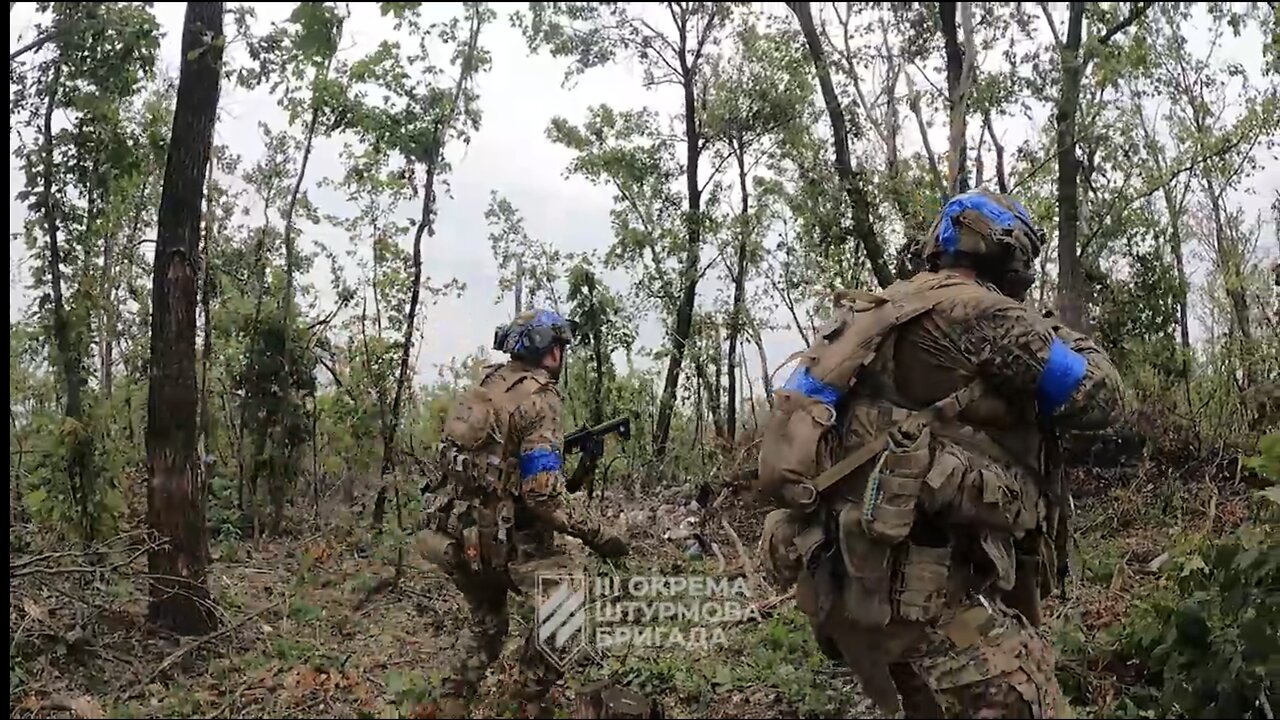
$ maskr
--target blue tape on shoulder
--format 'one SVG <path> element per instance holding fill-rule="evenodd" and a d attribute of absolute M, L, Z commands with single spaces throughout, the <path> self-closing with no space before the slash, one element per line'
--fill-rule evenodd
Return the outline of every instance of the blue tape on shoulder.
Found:
<path fill-rule="evenodd" d="M 795 369 L 784 385 L 784 389 L 797 391 L 809 397 L 815 398 L 828 405 L 834 406 L 840 398 L 841 394 L 839 390 L 813 377 L 810 372 L 808 367 L 800 366 Z"/>
<path fill-rule="evenodd" d="M 519 462 L 520 466 L 520 472 L 522 480 L 526 480 L 535 475 L 546 472 L 555 472 L 560 470 L 562 466 L 562 459 L 558 450 L 546 447 L 542 447 L 521 454 Z"/>
<path fill-rule="evenodd" d="M 939 243 L 945 251 L 950 252 L 955 250 L 959 242 L 959 229 L 954 221 L 964 210 L 976 210 L 997 226 L 1006 230 L 1013 230 L 1017 223 L 1022 222 L 1029 228 L 1033 226 L 1030 217 L 1024 206 L 1014 201 L 1016 212 L 1011 212 L 984 194 L 974 191 L 953 197 L 944 207 L 942 213 L 942 220 L 939 231 Z"/>
<path fill-rule="evenodd" d="M 1038 393 L 1041 412 L 1050 416 L 1069 400 L 1084 379 L 1087 368 L 1087 361 L 1082 355 L 1073 350 L 1061 339 L 1055 338 L 1051 346 L 1048 358 L 1038 383 Z"/>

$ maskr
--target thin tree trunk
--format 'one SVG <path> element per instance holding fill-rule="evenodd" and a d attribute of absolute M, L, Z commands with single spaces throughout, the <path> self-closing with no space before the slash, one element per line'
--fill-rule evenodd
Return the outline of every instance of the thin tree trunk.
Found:
<path fill-rule="evenodd" d="M 1009 193 L 1009 185 L 1008 178 L 1005 167 L 1005 162 L 1004 147 L 996 137 L 990 111 L 988 108 L 984 113 L 983 117 L 985 130 L 990 138 L 996 155 L 996 171 L 997 187 L 1001 193 Z"/>
<path fill-rule="evenodd" d="M 100 348 L 100 371 L 101 391 L 104 399 L 109 403 L 112 397 L 114 356 L 113 351 L 113 344 L 116 336 L 115 319 L 116 310 L 114 278 L 115 248 L 117 237 L 113 228 L 104 239 L 102 277 L 102 291 L 104 295 Z"/>
<path fill-rule="evenodd" d="M 41 203 L 49 242 L 50 285 L 53 304 L 53 333 L 66 390 L 64 415 L 72 422 L 75 432 L 67 448 L 66 466 L 81 539 L 87 543 L 93 540 L 94 526 L 91 493 L 96 481 L 93 457 L 95 450 L 92 435 L 86 425 L 82 391 L 85 380 L 80 355 L 74 343 L 62 285 L 62 257 L 58 234 L 59 228 L 54 196 L 53 179 L 55 169 L 52 122 L 57 96 L 61 89 L 61 62 L 55 65 L 46 90 L 48 96 L 43 119 L 43 183 Z"/>
<path fill-rule="evenodd" d="M 762 381 L 762 386 L 769 408 L 773 409 L 773 390 L 770 370 L 765 348 L 760 330 L 758 319 L 753 319 L 752 327 L 754 344 L 756 345 L 759 356 Z"/>
<path fill-rule="evenodd" d="M 967 162 L 966 115 L 968 87 L 972 77 L 974 62 L 972 47 L 972 11 L 969 3 L 939 2 L 939 10 L 944 44 L 947 76 L 948 98 L 950 110 L 950 133 L 947 188 L 950 195 L 962 193 L 969 189 Z M 964 19 L 965 40 L 966 46 L 962 50 L 956 20 L 957 4 L 961 6 L 960 11 Z"/>
<path fill-rule="evenodd" d="M 895 277 L 887 261 L 884 248 L 876 233 L 864 173 L 853 169 L 848 145 L 849 133 L 842 105 L 835 91 L 822 45 L 816 29 L 808 2 L 788 2 L 787 5 L 797 17 L 815 69 L 832 128 L 837 173 L 849 203 L 849 224 L 852 235 L 861 241 L 875 278 L 881 287 L 887 287 L 894 282 Z"/>
<path fill-rule="evenodd" d="M 296 320 L 296 305 L 295 291 L 297 263 L 295 228 L 296 209 L 314 146 L 321 106 L 313 86 L 312 106 L 304 137 L 303 149 L 299 168 L 284 215 L 283 241 L 285 248 L 285 286 L 282 298 L 283 338 L 281 385 L 283 416 L 278 421 L 291 423 L 291 403 L 293 395 L 293 331 Z M 267 482 L 272 514 L 269 531 L 274 535 L 279 533 L 282 520 L 289 476 L 282 472 L 272 472 Z M 280 432 L 285 447 L 272 449 L 286 455 L 285 467 L 291 475 L 297 463 L 297 450 L 288 432 Z M 333 59 L 331 54 L 325 63 L 323 75 L 316 78 L 317 85 L 321 77 L 328 78 Z"/>
<path fill-rule="evenodd" d="M 702 235 L 701 188 L 699 181 L 699 163 L 702 146 L 702 136 L 698 121 L 695 89 L 697 66 L 689 64 L 687 56 L 687 24 L 680 24 L 679 62 L 684 96 L 684 125 L 686 156 L 686 172 L 687 210 L 685 218 L 687 247 L 682 267 L 682 289 L 671 339 L 672 349 L 666 372 L 655 432 L 654 444 L 655 456 L 660 459 L 666 454 L 682 365 L 691 331 L 697 288 Z"/>
<path fill-rule="evenodd" d="M 725 439 L 728 435 L 728 431 L 725 425 L 721 392 L 724 372 L 724 363 L 721 354 L 720 326 L 713 324 L 712 329 L 713 335 L 710 340 L 711 361 L 714 365 L 714 382 L 708 385 L 708 400 L 710 415 L 713 421 L 713 426 L 717 439 Z"/>
<path fill-rule="evenodd" d="M 737 364 L 739 341 L 743 325 L 748 247 L 749 195 L 744 149 L 740 137 L 735 152 L 741 197 L 740 230 L 734 282 L 733 304 L 728 331 L 728 396 L 726 408 L 726 431 L 731 445 L 736 440 L 737 420 Z"/>
<path fill-rule="evenodd" d="M 435 181 L 446 142 L 453 123 L 458 115 L 463 92 L 475 72 L 479 35 L 484 21 L 479 12 L 472 12 L 468 43 L 463 53 L 459 75 L 452 92 L 450 103 L 433 128 L 426 154 L 426 171 L 420 217 L 414 234 L 413 265 L 413 278 L 409 305 L 406 316 L 401 354 L 390 416 L 383 428 L 383 454 L 380 473 L 381 481 L 375 500 L 372 519 L 375 527 L 380 527 L 385 509 L 386 491 L 396 465 L 395 447 L 403 400 L 408 379 L 410 358 L 422 283 L 422 241 L 425 234 L 434 235 L 434 219 L 436 207 Z M 397 578 L 402 559 L 401 550 L 397 559 Z"/>
<path fill-rule="evenodd" d="M 514 295 L 514 315 L 519 315 L 522 311 L 524 306 L 523 303 L 523 255 L 517 257 L 516 262 L 516 273 Z"/>
<path fill-rule="evenodd" d="M 908 74 L 908 104 L 917 122 L 917 127 L 924 149 L 935 191 L 940 204 L 945 203 L 948 197 L 947 187 L 939 167 L 937 159 L 930 142 L 927 123 L 924 118 L 919 92 L 915 90 Z"/>
<path fill-rule="evenodd" d="M 148 553 L 148 570 L 152 577 L 149 613 L 152 622 L 182 634 L 206 633 L 217 623 L 205 578 L 208 559 L 208 529 L 206 521 L 206 486 L 196 454 L 198 429 L 195 354 L 197 287 L 196 263 L 200 255 L 201 207 L 220 91 L 223 26 L 223 2 L 192 2 L 187 5 L 182 41 L 182 62 L 159 214 L 152 296 L 151 358 L 148 404 L 147 449 L 150 478 L 148 489 L 148 525 L 168 543 Z"/>
<path fill-rule="evenodd" d="M 598 328 L 592 337 L 595 372 L 594 389 L 592 400 L 592 407 L 591 426 L 597 426 L 605 421 L 604 399 L 604 383 L 605 349 L 603 343 L 603 334 Z"/>
<path fill-rule="evenodd" d="M 211 419 L 209 377 L 210 358 L 213 351 L 212 324 L 210 308 L 212 291 L 211 266 L 212 245 L 215 231 L 213 197 L 211 190 L 206 190 L 204 242 L 201 257 L 201 270 L 202 274 L 200 297 L 203 322 L 203 337 L 201 354 L 200 407 L 199 429 L 201 461 L 206 472 L 209 468 L 208 458 L 215 454 L 216 447 L 212 436 Z M 210 151 L 208 178 L 211 184 L 214 171 L 215 162 L 214 153 Z"/>
<path fill-rule="evenodd" d="M 1056 111 L 1057 187 L 1058 223 L 1058 311 L 1065 325 L 1077 329 L 1083 329 L 1083 274 L 1078 251 L 1079 189 L 1079 161 L 1076 151 L 1076 125 L 1084 66 L 1081 50 L 1085 6 L 1084 2 L 1071 2 L 1065 43 L 1060 49 L 1062 79 Z"/>

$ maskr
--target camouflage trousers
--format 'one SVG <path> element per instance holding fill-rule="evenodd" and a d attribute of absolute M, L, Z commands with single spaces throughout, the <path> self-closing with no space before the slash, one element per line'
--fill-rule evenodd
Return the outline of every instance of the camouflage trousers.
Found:
<path fill-rule="evenodd" d="M 1072 717 L 1054 674 L 1055 657 L 1051 645 L 1018 614 L 997 601 L 978 598 L 962 607 L 948 611 L 939 622 L 925 629 L 925 640 L 910 651 L 902 662 L 890 664 L 890 674 L 901 695 L 905 716 L 912 718 L 1060 718 Z"/>
<path fill-rule="evenodd" d="M 460 656 L 455 660 L 446 682 L 446 693 L 468 704 L 475 696 L 489 668 L 501 655 L 510 626 L 509 603 L 511 582 L 506 572 L 487 569 L 477 573 L 464 568 L 450 573 L 468 606 L 472 620 L 459 642 Z M 531 624 L 525 636 L 517 661 L 517 677 L 511 687 L 513 697 L 527 705 L 527 710 L 537 713 L 546 712 L 545 703 L 551 689 L 562 676 L 562 671 L 546 659 L 536 644 L 536 625 Z"/>

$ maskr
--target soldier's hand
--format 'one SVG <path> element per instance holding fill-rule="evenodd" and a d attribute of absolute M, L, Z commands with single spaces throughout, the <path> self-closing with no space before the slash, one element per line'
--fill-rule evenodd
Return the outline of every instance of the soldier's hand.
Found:
<path fill-rule="evenodd" d="M 627 544 L 621 537 L 610 534 L 606 534 L 593 546 L 592 550 L 602 557 L 607 559 L 620 558 L 629 554 L 629 548 Z"/>

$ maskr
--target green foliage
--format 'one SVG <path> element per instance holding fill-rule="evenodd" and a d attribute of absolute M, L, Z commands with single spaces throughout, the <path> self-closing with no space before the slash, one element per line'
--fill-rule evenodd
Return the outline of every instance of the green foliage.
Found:
<path fill-rule="evenodd" d="M 1280 432 L 1272 432 L 1262 437 L 1258 442 L 1259 455 L 1245 458 L 1244 462 L 1251 468 L 1274 483 L 1280 485 Z"/>
<path fill-rule="evenodd" d="M 1241 529 L 1226 538 L 1194 547 L 1170 562 L 1160 589 L 1138 600 L 1128 617 L 1113 633 L 1117 660 L 1133 664 L 1142 671 L 1142 685 L 1128 693 L 1126 704 L 1130 713 L 1158 712 L 1165 716 L 1234 718 L 1265 717 L 1258 703 L 1262 693 L 1274 693 L 1280 678 L 1274 659 L 1280 656 L 1280 539 L 1273 526 Z"/>

